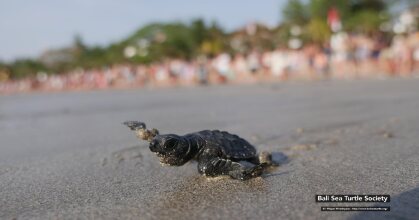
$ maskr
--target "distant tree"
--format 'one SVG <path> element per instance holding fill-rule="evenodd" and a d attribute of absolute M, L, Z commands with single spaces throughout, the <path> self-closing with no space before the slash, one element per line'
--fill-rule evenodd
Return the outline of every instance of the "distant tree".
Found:
<path fill-rule="evenodd" d="M 29 59 L 20 59 L 22 60 L 17 60 L 10 65 L 9 69 L 11 73 L 10 77 L 13 79 L 17 79 L 32 76 L 34 76 L 37 72 L 42 71 L 47 71 L 47 68 L 41 63 L 37 61 Z"/>
<path fill-rule="evenodd" d="M 364 10 L 360 10 L 353 14 L 353 16 L 347 19 L 346 18 L 345 25 L 347 30 L 348 30 L 365 33 L 371 33 L 379 30 L 380 25 L 384 22 L 388 20 L 389 20 L 390 17 L 388 13 L 384 12 L 380 12 L 368 9 L 362 9 Z"/>
<path fill-rule="evenodd" d="M 330 39 L 331 33 L 330 29 L 328 25 L 324 19 L 316 18 L 312 18 L 307 26 L 308 32 L 310 35 L 310 39 L 312 42 L 321 44 L 325 42 L 329 39 Z"/>
<path fill-rule="evenodd" d="M 351 7 L 350 9 L 351 13 L 356 13 L 363 10 L 378 11 L 382 11 L 387 9 L 387 5 L 390 4 L 385 2 L 387 1 L 379 0 L 352 0 L 350 6 Z"/>
<path fill-rule="evenodd" d="M 75 50 L 84 51 L 88 48 L 84 42 L 81 36 L 81 35 L 78 34 L 74 36 L 73 41 L 73 46 L 72 46 Z"/>
<path fill-rule="evenodd" d="M 209 37 L 208 29 L 205 24 L 205 22 L 201 19 L 196 19 L 192 21 L 191 26 L 191 33 L 196 46 L 200 47 L 204 41 L 208 39 Z"/>
<path fill-rule="evenodd" d="M 0 61 L 0 82 L 8 80 L 10 76 L 8 75 L 10 75 L 10 71 L 8 65 Z"/>
<path fill-rule="evenodd" d="M 327 16 L 328 12 L 331 8 L 336 8 L 339 12 L 342 19 L 345 20 L 347 16 L 351 16 L 350 10 L 351 4 L 351 2 L 356 1 L 358 0 L 354 0 L 336 1 L 324 0 L 311 0 L 308 4 L 309 9 L 310 13 L 310 18 L 316 18 L 320 19 L 327 20 Z"/>
<path fill-rule="evenodd" d="M 303 1 L 301 0 L 289 0 L 285 7 L 283 9 L 284 24 L 280 36 L 289 38 L 292 36 L 287 33 L 293 25 L 297 25 L 303 28 L 303 34 L 301 38 L 320 43 L 328 39 L 331 33 L 330 29 L 326 23 L 329 10 L 332 8 L 336 8 L 338 10 L 344 30 L 354 32 L 352 31 L 367 33 L 378 31 L 380 24 L 389 19 L 388 7 L 394 0 L 352 0 L 342 1 L 320 0 Z"/>
<path fill-rule="evenodd" d="M 282 16 L 284 20 L 285 23 L 293 24 L 298 25 L 304 25 L 309 21 L 310 17 L 310 13 L 306 4 L 305 4 L 300 0 L 289 0 L 285 6 L 282 10 Z"/>
<path fill-rule="evenodd" d="M 226 38 L 226 34 L 222 28 L 220 27 L 216 21 L 212 21 L 207 31 L 207 35 L 208 35 L 204 42 L 201 44 L 201 48 L 200 48 L 202 52 L 210 57 L 220 53 L 221 52 L 227 50 L 229 47 L 229 43 Z"/>

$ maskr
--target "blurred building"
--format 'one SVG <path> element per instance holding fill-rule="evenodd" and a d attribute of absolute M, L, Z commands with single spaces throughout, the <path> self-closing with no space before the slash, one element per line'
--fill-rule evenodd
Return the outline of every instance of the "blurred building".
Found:
<path fill-rule="evenodd" d="M 68 63 L 74 60 L 74 52 L 73 48 L 66 48 L 64 49 L 54 49 L 48 50 L 41 54 L 41 56 L 39 58 L 40 62 L 49 67 L 53 66 L 58 63 Z"/>

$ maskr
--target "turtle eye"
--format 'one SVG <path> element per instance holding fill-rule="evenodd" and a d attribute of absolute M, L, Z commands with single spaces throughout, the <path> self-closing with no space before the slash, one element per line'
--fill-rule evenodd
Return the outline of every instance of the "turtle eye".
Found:
<path fill-rule="evenodd" d="M 150 150 L 153 152 L 157 152 L 158 146 L 159 145 L 157 140 L 152 140 L 149 145 Z"/>

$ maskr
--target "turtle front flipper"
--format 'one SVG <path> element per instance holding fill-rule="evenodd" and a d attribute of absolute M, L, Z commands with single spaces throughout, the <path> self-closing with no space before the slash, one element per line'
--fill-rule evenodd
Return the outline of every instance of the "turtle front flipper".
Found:
<path fill-rule="evenodd" d="M 158 130 L 154 128 L 151 130 L 147 130 L 146 128 L 146 124 L 142 122 L 138 121 L 127 121 L 123 123 L 123 124 L 127 126 L 136 133 L 137 137 L 140 139 L 145 140 L 149 142 L 157 135 L 159 134 L 159 132 Z"/>
<path fill-rule="evenodd" d="M 146 124 L 144 122 L 136 121 L 126 121 L 122 123 L 127 126 L 132 130 L 135 131 L 142 129 L 146 129 Z"/>
<path fill-rule="evenodd" d="M 198 162 L 198 172 L 206 176 L 210 176 L 213 177 L 223 175 L 228 175 L 235 179 L 245 180 L 259 176 L 262 174 L 267 164 L 258 164 L 250 167 L 234 161 L 228 159 L 224 159 L 214 155 L 208 154 L 206 155 L 201 155 Z"/>

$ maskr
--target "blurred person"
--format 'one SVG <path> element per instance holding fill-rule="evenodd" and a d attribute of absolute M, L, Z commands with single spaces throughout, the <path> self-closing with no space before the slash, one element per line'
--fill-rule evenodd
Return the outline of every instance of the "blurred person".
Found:
<path fill-rule="evenodd" d="M 132 84 L 134 81 L 134 72 L 132 68 L 133 67 L 127 66 L 123 66 L 121 72 L 123 76 L 124 82 L 124 84 Z M 104 77 L 105 79 L 104 79 L 107 85 L 107 81 L 106 78 Z M 103 73 L 102 75 L 104 75 Z"/>
<path fill-rule="evenodd" d="M 410 72 L 411 74 L 415 73 L 419 70 L 417 65 L 419 60 L 419 32 L 417 31 L 415 32 L 409 33 L 409 35 L 407 37 L 407 42 L 410 52 L 410 63 L 411 61 Z"/>
<path fill-rule="evenodd" d="M 271 67 L 272 62 L 271 58 L 272 54 L 272 51 L 263 51 L 261 55 L 261 69 L 264 75 L 267 75 L 267 72 L 269 72 Z"/>
<path fill-rule="evenodd" d="M 181 70 L 180 77 L 179 76 L 180 81 L 179 82 L 184 85 L 189 85 L 193 83 L 195 78 L 196 70 L 196 66 L 195 62 L 191 62 L 183 61 Z"/>
<path fill-rule="evenodd" d="M 416 75 L 418 75 L 419 71 L 418 72 L 419 68 L 419 47 L 416 47 L 413 52 L 413 60 L 414 64 L 413 65 L 413 70 Z"/>
<path fill-rule="evenodd" d="M 202 55 L 197 58 L 197 68 L 196 70 L 198 83 L 202 85 L 206 85 L 208 82 L 208 60 L 206 56 Z"/>
<path fill-rule="evenodd" d="M 136 67 L 135 74 L 135 79 L 137 83 L 139 86 L 143 86 L 149 82 L 149 75 L 147 73 L 147 68 L 143 65 L 139 65 Z"/>
<path fill-rule="evenodd" d="M 281 79 L 285 79 L 287 78 L 286 74 L 286 70 L 288 65 L 288 59 L 287 54 L 284 48 L 280 47 L 279 47 L 274 51 L 272 52 L 271 57 L 271 66 L 270 70 L 271 74 L 275 77 L 279 77 Z"/>
<path fill-rule="evenodd" d="M 240 75 L 244 75 L 249 72 L 248 71 L 249 67 L 248 68 L 247 63 L 245 57 L 241 54 L 239 53 L 235 55 L 233 62 L 233 68 L 236 73 Z"/>
<path fill-rule="evenodd" d="M 412 51 L 408 44 L 406 37 L 402 36 L 403 35 L 394 36 L 391 47 L 393 51 L 394 57 L 393 57 L 395 65 L 395 70 L 397 74 L 403 75 L 407 75 L 411 73 L 412 69 L 412 65 L 413 61 L 412 56 Z"/>
<path fill-rule="evenodd" d="M 317 75 L 314 77 L 318 78 L 317 77 L 323 78 L 328 75 L 329 67 L 328 58 L 327 56 L 322 49 L 318 46 L 315 49 L 313 60 L 313 64 L 314 70 Z"/>
<path fill-rule="evenodd" d="M 221 82 L 225 82 L 234 78 L 234 74 L 231 69 L 231 59 L 230 55 L 226 53 L 221 53 L 223 54 L 219 54 L 213 61 L 213 65 L 217 72 L 219 73 Z"/>
<path fill-rule="evenodd" d="M 357 70 L 356 74 L 361 74 L 363 75 L 368 74 L 372 75 L 371 74 L 375 70 L 371 70 L 372 66 L 371 58 L 374 44 L 372 39 L 363 34 L 359 34 L 359 35 L 352 36 L 353 48 L 354 54 L 354 65 L 356 66 Z"/>
<path fill-rule="evenodd" d="M 337 76 L 338 77 L 346 77 L 345 74 L 346 61 L 348 60 L 349 46 L 349 39 L 348 34 L 342 31 L 341 31 L 332 35 L 330 39 L 330 46 L 332 53 L 332 58 L 333 70 L 334 68 L 333 74 Z M 312 57 L 311 53 L 306 54 L 309 56 L 309 60 L 312 60 L 311 55 Z M 308 61 L 310 62 L 310 66 L 312 66 L 312 61 Z"/>
<path fill-rule="evenodd" d="M 172 60 L 168 60 L 166 65 L 168 66 L 169 74 L 169 75 L 173 82 L 174 81 L 180 77 L 182 77 L 184 65 L 182 61 L 178 59 L 174 59 Z"/>
<path fill-rule="evenodd" d="M 170 75 L 169 68 L 164 64 L 157 65 L 159 64 L 156 65 L 156 69 L 155 76 L 157 85 L 161 85 L 169 83 L 171 77 Z"/>
<path fill-rule="evenodd" d="M 301 76 L 305 73 L 309 72 L 308 70 L 307 72 L 308 66 L 308 60 L 303 51 L 304 50 L 300 50 L 294 49 L 292 50 L 288 50 L 287 57 L 287 63 L 286 74 L 287 78 L 297 76 Z"/>
<path fill-rule="evenodd" d="M 250 69 L 247 62 L 246 58 L 243 54 L 239 53 L 237 54 L 236 54 L 234 58 L 232 67 L 237 77 L 236 76 L 236 81 L 239 83 L 246 83 L 251 82 L 254 80 L 254 76 L 253 78 L 252 75 L 249 70 Z"/>
<path fill-rule="evenodd" d="M 256 51 L 252 51 L 247 57 L 247 64 L 249 69 L 252 74 L 256 74 L 259 70 L 261 66 L 260 58 L 260 54 Z"/>

